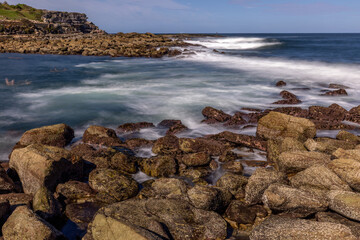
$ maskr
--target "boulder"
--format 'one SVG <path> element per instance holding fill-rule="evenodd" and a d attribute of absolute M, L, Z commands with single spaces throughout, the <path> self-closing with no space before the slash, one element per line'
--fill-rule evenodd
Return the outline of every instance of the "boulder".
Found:
<path fill-rule="evenodd" d="M 277 87 L 282 87 L 287 85 L 286 82 L 282 81 L 278 81 L 276 84 Z"/>
<path fill-rule="evenodd" d="M 71 150 L 71 154 L 86 161 L 88 163 L 94 164 L 96 167 L 103 168 L 109 168 L 111 164 L 111 159 L 117 152 L 116 150 L 111 148 L 105 149 L 101 149 L 97 150 L 91 146 L 87 144 L 81 144 L 74 146 Z"/>
<path fill-rule="evenodd" d="M 316 214 L 316 220 L 319 222 L 328 222 L 341 224 L 346 226 L 350 228 L 352 232 L 357 238 L 358 240 L 360 237 L 360 223 L 358 222 L 352 221 L 336 213 L 332 212 L 320 212 Z"/>
<path fill-rule="evenodd" d="M 354 149 L 346 150 L 342 148 L 338 148 L 337 150 L 332 153 L 333 156 L 337 158 L 353 159 L 360 162 L 360 149 Z"/>
<path fill-rule="evenodd" d="M 184 125 L 183 125 L 180 120 L 180 123 L 174 125 L 170 127 L 166 133 L 168 135 L 172 135 L 180 133 L 185 131 L 189 129 Z"/>
<path fill-rule="evenodd" d="M 231 115 L 227 114 L 220 110 L 211 107 L 207 107 L 202 110 L 202 112 L 203 116 L 207 119 L 203 121 L 205 122 L 208 123 L 221 123 L 225 122 L 231 118 Z"/>
<path fill-rule="evenodd" d="M 228 149 L 228 146 L 218 141 L 212 139 L 202 138 L 191 139 L 189 138 L 180 138 L 179 141 L 180 150 L 184 152 L 185 153 L 192 153 L 205 152 L 211 155 L 212 156 L 218 156 L 220 155 Z"/>
<path fill-rule="evenodd" d="M 308 220 L 285 217 L 277 216 L 271 216 L 259 225 L 254 228 L 250 236 L 250 240 L 263 240 L 286 239 L 304 239 L 309 240 L 318 239 L 335 240 L 342 239 L 351 240 L 355 240 L 356 238 L 348 227 L 341 224 L 332 223 L 326 222 L 319 222 Z"/>
<path fill-rule="evenodd" d="M 101 204 L 94 202 L 86 202 L 82 203 L 73 203 L 66 205 L 65 213 L 68 218 L 79 226 L 80 229 L 86 229 L 88 225 L 92 220 L 97 211 L 101 208 Z"/>
<path fill-rule="evenodd" d="M 332 96 L 347 95 L 348 95 L 347 91 L 344 89 L 337 89 L 339 90 L 327 91 L 323 94 L 321 95 Z"/>
<path fill-rule="evenodd" d="M 199 152 L 197 153 L 184 154 L 181 158 L 181 162 L 187 166 L 189 167 L 193 167 L 207 165 L 210 163 L 211 160 L 210 155 L 204 152 Z"/>
<path fill-rule="evenodd" d="M 328 191 L 333 190 L 340 190 L 351 191 L 351 189 L 347 183 L 342 180 L 332 171 L 324 165 L 314 165 L 301 172 L 298 173 L 294 176 L 290 178 L 291 185 L 296 188 L 321 194 L 326 195 Z"/>
<path fill-rule="evenodd" d="M 314 123 L 307 119 L 295 117 L 288 115 L 276 112 L 270 112 L 269 114 L 259 120 L 257 131 L 257 136 L 267 140 L 272 139 L 282 139 L 286 137 L 291 137 L 296 139 L 302 142 L 309 138 L 314 138 L 316 134 L 316 129 Z"/>
<path fill-rule="evenodd" d="M 190 179 L 194 182 L 201 181 L 203 182 L 204 178 L 205 178 L 211 174 L 212 172 L 211 168 L 207 166 L 196 167 L 192 167 L 186 168 L 186 166 L 185 165 L 181 165 L 179 168 L 179 175 Z"/>
<path fill-rule="evenodd" d="M 146 174 L 153 177 L 167 177 L 173 175 L 175 175 L 177 171 L 177 165 L 175 160 L 173 156 L 167 155 L 161 156 L 163 155 L 158 156 L 146 159 L 144 159 L 139 163 L 140 167 L 141 170 Z"/>
<path fill-rule="evenodd" d="M 282 184 L 276 184 L 271 185 L 266 189 L 262 198 L 264 205 L 273 210 L 292 214 L 293 216 L 300 217 L 305 217 L 317 212 L 326 210 L 328 206 L 326 199 L 318 196 L 312 193 L 295 188 Z"/>
<path fill-rule="evenodd" d="M 355 135 L 356 134 L 353 134 L 344 130 L 343 130 L 339 131 L 339 132 L 336 137 L 337 139 L 350 142 L 355 142 L 353 143 L 359 144 L 360 142 L 360 137 Z"/>
<path fill-rule="evenodd" d="M 332 162 L 328 164 L 328 168 L 330 169 L 338 175 L 342 180 L 346 182 L 349 186 L 357 191 L 360 191 L 360 162 L 352 159 L 345 159 L 341 158 L 343 159 L 336 159 L 332 161 Z"/>
<path fill-rule="evenodd" d="M 238 125 L 243 125 L 247 123 L 248 122 L 244 119 L 244 115 L 246 115 L 242 112 L 236 112 L 231 118 L 231 119 L 225 122 L 225 126 L 236 127 L 240 126 Z"/>
<path fill-rule="evenodd" d="M 276 183 L 285 183 L 287 182 L 287 178 L 285 174 L 272 169 L 262 168 L 257 168 L 250 178 L 249 179 L 247 184 L 245 188 L 245 199 L 247 203 L 252 205 L 253 204 L 261 203 L 261 199 L 264 192 L 271 184 Z"/>
<path fill-rule="evenodd" d="M 59 202 L 55 199 L 53 195 L 47 188 L 43 187 L 41 187 L 36 193 L 34 196 L 33 201 L 33 210 L 40 216 L 44 219 L 50 219 L 61 215 L 61 207 Z"/>
<path fill-rule="evenodd" d="M 351 149 L 355 148 L 356 144 L 357 143 L 347 141 L 334 139 L 328 138 L 318 138 L 314 140 L 312 139 L 308 139 L 304 144 L 309 151 L 314 151 L 323 152 L 329 154 L 331 154 L 339 148 L 347 149 Z"/>
<path fill-rule="evenodd" d="M 330 191 L 328 195 L 329 203 L 329 208 L 334 211 L 348 218 L 358 221 L 360 221 L 360 194 L 358 193 L 351 192 L 347 191 L 343 191 L 335 190 L 334 191 Z"/>
<path fill-rule="evenodd" d="M 56 191 L 57 197 L 61 199 L 65 199 L 67 203 L 79 202 L 86 201 L 90 201 L 95 198 L 95 196 L 96 192 L 89 186 L 89 184 L 77 181 L 69 181 L 63 184 L 59 184 L 56 188 Z"/>
<path fill-rule="evenodd" d="M 0 194 L 8 193 L 13 192 L 16 190 L 16 186 L 12 179 L 9 177 L 5 170 L 1 167 L 0 168 Z"/>
<path fill-rule="evenodd" d="M 65 124 L 56 124 L 58 125 L 45 126 L 40 128 L 36 128 L 25 132 L 22 136 L 19 143 L 25 146 L 33 144 L 40 144 L 59 147 L 63 147 L 70 143 L 74 137 L 74 130 L 70 127 Z"/>
<path fill-rule="evenodd" d="M 287 137 L 282 140 L 268 140 L 267 143 L 267 158 L 270 162 L 274 163 L 278 162 L 278 158 L 280 154 L 284 152 L 295 151 L 306 151 L 304 144 L 297 140 L 293 138 L 289 138 Z"/>
<path fill-rule="evenodd" d="M 116 133 L 113 129 L 105 128 L 106 127 L 92 125 L 84 132 L 83 139 L 82 139 L 84 143 L 97 144 L 109 146 L 118 146 L 122 143 L 120 139 L 117 137 Z"/>
<path fill-rule="evenodd" d="M 149 140 L 140 138 L 134 138 L 130 139 L 127 139 L 125 142 L 126 147 L 132 150 L 133 150 L 144 147 L 152 147 L 154 142 L 153 140 Z"/>
<path fill-rule="evenodd" d="M 103 202 L 111 203 L 125 200 L 133 197 L 137 194 L 139 190 L 137 182 L 131 178 L 123 175 L 118 171 L 110 169 L 95 169 L 90 173 L 89 178 L 89 183 L 90 187 L 98 192 L 96 198 Z"/>
<path fill-rule="evenodd" d="M 122 125 L 118 126 L 117 130 L 120 132 L 126 133 L 131 132 L 136 132 L 141 130 L 141 129 L 154 127 L 156 126 L 152 123 L 146 122 L 139 122 L 137 123 L 126 123 Z"/>
<path fill-rule="evenodd" d="M 266 151 L 267 147 L 267 143 L 260 138 L 253 136 L 246 135 L 242 134 L 233 133 L 233 132 L 226 131 L 224 132 L 223 132 L 213 136 L 213 138 L 220 140 L 226 141 L 236 145 L 241 146 L 258 149 L 264 151 Z"/>
<path fill-rule="evenodd" d="M 227 208 L 225 212 L 225 218 L 226 218 L 237 223 L 238 224 L 252 224 L 255 222 L 256 216 L 257 216 L 255 211 L 254 211 L 243 202 L 239 200 L 233 200 Z"/>
<path fill-rule="evenodd" d="M 136 162 L 131 158 L 124 154 L 125 153 L 118 152 L 111 158 L 111 162 L 110 164 L 111 168 L 130 174 L 133 174 L 137 172 Z"/>
<path fill-rule="evenodd" d="M 175 154 L 179 152 L 179 140 L 176 136 L 172 135 L 167 135 L 164 137 L 160 138 L 157 140 L 155 142 L 153 146 L 152 151 L 156 154 Z"/>
<path fill-rule="evenodd" d="M 281 92 L 280 95 L 284 100 L 280 100 L 276 102 L 272 103 L 275 104 L 298 104 L 302 102 L 302 101 L 297 98 L 297 96 L 292 93 L 289 92 L 284 90 L 284 91 Z"/>
<path fill-rule="evenodd" d="M 22 193 L 10 193 L 8 194 L 0 194 L 0 202 L 9 202 L 11 210 L 14 210 L 16 207 L 24 205 L 30 207 L 32 207 L 33 196 L 28 194 Z"/>
<path fill-rule="evenodd" d="M 244 169 L 242 163 L 238 161 L 229 161 L 231 162 L 227 162 L 221 165 L 222 169 L 228 172 L 231 172 L 237 174 L 242 174 Z"/>
<path fill-rule="evenodd" d="M 324 153 L 316 152 L 298 151 L 295 151 L 291 152 L 284 152 L 279 155 L 278 162 L 275 163 L 275 168 L 280 171 L 287 173 L 295 173 L 306 169 L 307 168 L 317 164 L 326 164 L 330 163 L 330 155 Z"/>
<path fill-rule="evenodd" d="M 234 195 L 236 195 L 240 192 L 241 193 L 243 193 L 245 186 L 248 182 L 248 180 L 246 177 L 232 173 L 225 173 L 224 175 L 217 180 L 216 185 L 217 187 L 226 189 Z"/>
<path fill-rule="evenodd" d="M 2 228 L 2 232 L 5 239 L 13 240 L 28 239 L 50 240 L 54 240 L 67 239 L 60 232 L 51 225 L 34 213 L 26 206 L 18 206 L 5 223 Z"/>
<path fill-rule="evenodd" d="M 179 199 L 184 199 L 188 201 L 187 193 L 188 187 L 185 181 L 184 181 L 180 179 L 172 178 L 159 178 L 161 179 L 156 179 L 151 185 L 153 192 L 153 196 L 156 197 L 161 197 Z"/>
<path fill-rule="evenodd" d="M 346 114 L 345 120 L 357 123 L 360 123 L 360 105 L 351 109 L 350 110 L 347 115 Z"/>
<path fill-rule="evenodd" d="M 70 152 L 64 149 L 56 147 L 34 144 L 24 148 L 14 150 L 11 156 L 9 167 L 14 169 L 18 174 L 22 184 L 25 193 L 31 194 L 35 194 L 39 188 L 45 186 L 50 190 L 54 190 L 57 184 L 69 177 L 68 174 L 72 167 Z"/>

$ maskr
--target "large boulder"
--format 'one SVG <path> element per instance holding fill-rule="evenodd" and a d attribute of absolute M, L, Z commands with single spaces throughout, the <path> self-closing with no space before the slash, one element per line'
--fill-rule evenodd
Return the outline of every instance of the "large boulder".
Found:
<path fill-rule="evenodd" d="M 97 191 L 97 199 L 104 202 L 111 203 L 125 200 L 133 197 L 137 194 L 139 190 L 137 182 L 131 178 L 123 175 L 118 171 L 110 169 L 95 169 L 90 173 L 89 178 L 89 183 L 90 187 Z"/>
<path fill-rule="evenodd" d="M 34 196 L 33 201 L 33 210 L 40 216 L 44 219 L 48 219 L 62 215 L 61 214 L 61 208 L 60 203 L 56 200 L 51 192 L 45 187 L 41 187 L 36 193 Z"/>
<path fill-rule="evenodd" d="M 305 143 L 306 148 L 310 151 L 316 151 L 323 152 L 329 154 L 331 154 L 339 148 L 347 149 L 351 149 L 355 148 L 356 144 L 356 143 L 343 140 L 340 140 L 328 138 L 316 138 L 315 140 L 311 139 L 308 139 Z"/>
<path fill-rule="evenodd" d="M 277 112 L 270 112 L 269 114 L 259 120 L 257 130 L 257 136 L 267 140 L 272 139 L 281 139 L 287 137 L 291 137 L 303 142 L 310 138 L 314 138 L 316 134 L 316 129 L 314 123 L 307 119 L 295 117 Z"/>
<path fill-rule="evenodd" d="M 244 176 L 239 175 L 232 173 L 225 173 L 224 175 L 217 180 L 216 185 L 217 187 L 226 189 L 230 192 L 235 196 L 235 195 L 239 194 L 243 195 L 244 193 L 244 189 L 247 183 L 248 183 L 248 179 Z"/>
<path fill-rule="evenodd" d="M 70 143 L 74 136 L 74 130 L 70 127 L 65 124 L 58 124 L 56 125 L 46 126 L 39 128 L 32 129 L 24 133 L 20 140 L 20 144 L 25 146 L 33 144 L 40 144 L 59 147 L 63 147 Z"/>
<path fill-rule="evenodd" d="M 267 142 L 262 139 L 258 137 L 241 134 L 234 133 L 232 132 L 226 131 L 212 136 L 212 138 L 219 140 L 226 141 L 239 146 L 243 146 L 251 148 L 255 148 L 264 151 L 266 151 L 267 147 Z"/>
<path fill-rule="evenodd" d="M 262 198 L 263 204 L 273 210 L 278 211 L 289 213 L 294 216 L 301 217 L 305 217 L 312 214 L 317 212 L 326 210 L 328 206 L 326 199 L 318 196 L 309 192 L 305 191 L 282 184 L 272 184 L 266 189 Z"/>
<path fill-rule="evenodd" d="M 347 191 L 343 191 L 333 190 L 335 191 L 330 191 L 328 195 L 329 203 L 329 208 L 334 211 L 348 218 L 358 221 L 360 221 L 360 194 L 358 193 L 351 192 Z"/>
<path fill-rule="evenodd" d="M 247 184 L 245 188 L 245 199 L 248 204 L 254 204 L 261 203 L 261 199 L 264 192 L 271 184 L 276 183 L 285 183 L 287 182 L 287 178 L 285 174 L 272 169 L 262 168 L 257 168 L 250 178 L 249 179 Z"/>
<path fill-rule="evenodd" d="M 319 164 L 327 164 L 331 162 L 330 157 L 331 159 L 331 156 L 327 154 L 318 152 L 298 151 L 294 151 L 292 152 L 284 152 L 279 155 L 278 162 L 275 163 L 275 168 L 280 171 L 287 173 L 296 173 L 314 165 Z"/>
<path fill-rule="evenodd" d="M 342 180 L 332 171 L 324 165 L 315 165 L 310 167 L 303 171 L 298 173 L 294 176 L 290 178 L 291 185 L 296 188 L 300 189 L 314 192 L 320 194 L 327 194 L 328 191 L 333 190 L 340 190 L 351 191 L 351 189 L 347 183 Z"/>
<path fill-rule="evenodd" d="M 0 194 L 8 193 L 13 192 L 16 190 L 16 186 L 12 179 L 9 177 L 5 170 L 1 166 L 0 168 Z"/>
<path fill-rule="evenodd" d="M 353 142 L 359 144 L 360 142 L 360 137 L 355 135 L 356 134 L 353 134 L 344 130 L 340 130 L 336 137 L 336 138 L 340 140 L 348 141 L 349 142 Z"/>
<path fill-rule="evenodd" d="M 262 215 L 265 216 L 267 215 L 267 211 L 263 208 L 262 208 L 258 205 L 252 206 L 250 207 L 246 205 L 247 204 L 239 200 L 232 200 L 230 204 L 226 210 L 224 215 L 226 219 L 236 223 L 237 224 L 252 224 L 254 223 L 257 216 L 258 213 L 259 215 L 259 210 L 262 211 Z"/>
<path fill-rule="evenodd" d="M 82 139 L 84 143 L 97 144 L 109 146 L 117 146 L 121 144 L 121 140 L 117 137 L 116 132 L 112 129 L 99 126 L 92 125 L 84 132 L 83 139 Z"/>
<path fill-rule="evenodd" d="M 42 219 L 37 215 L 31 211 L 28 207 L 24 206 L 18 206 L 5 223 L 2 228 L 2 232 L 5 239 L 14 240 L 30 239 L 43 240 L 60 240 L 67 239 L 60 232 L 51 225 Z"/>
<path fill-rule="evenodd" d="M 24 206 L 32 207 L 33 196 L 28 194 L 22 193 L 10 193 L 8 194 L 0 194 L 0 202 L 9 202 L 11 210 L 13 210 L 19 206 L 25 205 Z"/>
<path fill-rule="evenodd" d="M 186 154 L 181 157 L 181 162 L 185 164 L 185 165 L 189 167 L 193 167 L 207 165 L 210 163 L 211 160 L 210 155 L 204 152 L 200 152 L 198 153 L 194 153 Z"/>
<path fill-rule="evenodd" d="M 174 175 L 177 171 L 177 164 L 173 156 L 169 155 L 158 155 L 160 156 L 151 157 L 153 158 L 144 159 L 139 163 L 141 170 L 146 174 L 153 177 L 166 177 Z"/>
<path fill-rule="evenodd" d="M 317 221 L 322 222 L 326 222 L 337 223 L 342 224 L 350 228 L 352 232 L 357 238 L 358 239 L 360 239 L 360 223 L 355 221 L 352 221 L 336 213 L 332 212 L 320 212 L 316 214 L 316 217 Z"/>
<path fill-rule="evenodd" d="M 229 120 L 231 117 L 231 115 L 225 113 L 221 110 L 216 109 L 211 107 L 205 107 L 202 111 L 203 116 L 207 119 L 203 121 L 210 124 L 214 123 L 222 123 Z"/>
<path fill-rule="evenodd" d="M 35 194 L 40 187 L 44 186 L 53 191 L 59 182 L 64 181 L 69 177 L 68 175 L 73 166 L 72 165 L 70 152 L 62 148 L 55 147 L 35 144 L 34 144 L 24 148 L 14 150 L 11 156 L 9 167 L 15 169 L 19 176 L 25 193 L 31 194 Z"/>
<path fill-rule="evenodd" d="M 83 203 L 75 203 L 67 204 L 66 206 L 65 213 L 68 218 L 73 222 L 81 229 L 86 229 L 88 225 L 92 220 L 97 211 L 101 208 L 101 204 L 96 202 L 85 202 Z"/>
<path fill-rule="evenodd" d="M 103 149 L 102 148 L 97 150 L 91 146 L 87 144 L 81 144 L 74 146 L 71 150 L 71 154 L 86 161 L 88 163 L 94 164 L 96 167 L 103 168 L 109 168 L 111 165 L 111 159 L 117 152 L 116 150 L 111 148 Z"/>
<path fill-rule="evenodd" d="M 352 159 L 345 159 L 341 158 L 343 159 L 336 159 L 332 161 L 332 162 L 328 164 L 328 167 L 334 172 L 344 181 L 349 184 L 352 188 L 358 191 L 360 191 L 360 162 Z"/>
<path fill-rule="evenodd" d="M 340 239 L 353 240 L 357 239 L 352 233 L 349 227 L 339 224 L 324 222 L 319 222 L 308 220 L 299 219 L 286 217 L 275 216 L 271 216 L 259 225 L 254 228 L 250 236 L 250 240 L 272 240 L 279 239 L 283 240 L 288 239 L 297 239 L 312 240 L 317 239 L 336 240 Z"/>
<path fill-rule="evenodd" d="M 278 162 L 279 155 L 284 152 L 297 151 L 306 151 L 306 149 L 303 143 L 293 138 L 292 138 L 287 137 L 282 140 L 268 140 L 267 143 L 267 158 L 270 162 L 274 163 Z"/>

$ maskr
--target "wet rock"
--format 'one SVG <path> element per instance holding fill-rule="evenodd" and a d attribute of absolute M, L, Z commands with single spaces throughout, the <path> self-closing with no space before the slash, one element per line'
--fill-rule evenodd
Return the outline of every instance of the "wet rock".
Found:
<path fill-rule="evenodd" d="M 242 174 L 244 169 L 241 162 L 237 161 L 229 161 L 231 162 L 227 162 L 222 165 L 222 169 L 228 172 L 231 172 L 237 174 Z"/>
<path fill-rule="evenodd" d="M 171 134 L 169 135 L 173 134 L 177 134 L 185 131 L 189 129 L 184 125 L 183 125 L 180 120 L 180 123 L 176 124 L 171 126 L 166 133 L 167 135 Z"/>
<path fill-rule="evenodd" d="M 349 127 L 342 123 L 348 113 L 347 110 L 337 104 L 333 104 L 328 107 L 317 106 L 313 106 L 309 107 L 309 117 L 315 124 L 317 129 L 338 129 L 347 128 Z"/>
<path fill-rule="evenodd" d="M 167 136 L 158 139 L 154 144 L 152 150 L 155 154 L 175 154 L 179 152 L 179 140 L 176 136 L 172 135 L 165 135 Z"/>
<path fill-rule="evenodd" d="M 289 213 L 297 217 L 305 217 L 317 212 L 326 210 L 328 206 L 326 199 L 318 196 L 309 192 L 294 188 L 286 185 L 280 184 L 272 184 L 266 189 L 262 198 L 263 204 L 273 210 L 278 211 Z"/>
<path fill-rule="evenodd" d="M 188 153 L 206 152 L 212 156 L 218 156 L 228 149 L 228 147 L 224 144 L 218 141 L 212 139 L 202 138 L 191 139 L 189 138 L 180 138 L 179 141 L 180 148 L 183 152 Z"/>
<path fill-rule="evenodd" d="M 134 139 L 129 139 L 125 141 L 125 145 L 130 149 L 133 150 L 144 147 L 152 147 L 152 146 L 154 143 L 155 142 L 151 140 L 136 138 L 132 138 Z"/>
<path fill-rule="evenodd" d="M 280 100 L 276 102 L 272 103 L 275 104 L 298 104 L 302 102 L 302 101 L 297 98 L 297 96 L 292 93 L 289 92 L 284 90 L 284 91 L 281 92 L 280 95 L 284 100 Z"/>
<path fill-rule="evenodd" d="M 342 148 L 338 148 L 337 150 L 332 153 L 333 156 L 337 158 L 353 159 L 360 162 L 360 149 L 354 149 L 346 150 Z"/>
<path fill-rule="evenodd" d="M 347 89 L 350 88 L 346 86 L 341 84 L 330 83 L 328 87 L 328 88 L 339 89 Z"/>
<path fill-rule="evenodd" d="M 288 138 L 288 137 L 281 140 L 268 140 L 267 145 L 267 160 L 273 163 L 278 162 L 278 158 L 281 153 L 291 151 L 306 151 L 304 144 L 297 140 L 293 138 Z"/>
<path fill-rule="evenodd" d="M 210 124 L 213 123 L 222 123 L 227 121 L 230 120 L 231 116 L 232 115 L 227 114 L 220 110 L 211 107 L 207 107 L 202 110 L 202 112 L 203 116 L 207 119 L 203 121 Z"/>
<path fill-rule="evenodd" d="M 291 137 L 303 142 L 304 141 L 309 138 L 314 138 L 316 134 L 316 129 L 314 123 L 307 119 L 294 117 L 280 113 L 275 112 L 271 112 L 264 117 L 260 119 L 257 129 L 257 136 L 267 140 L 272 139 L 282 139 L 286 137 Z"/>
<path fill-rule="evenodd" d="M 360 174 L 359 176 L 360 168 L 360 162 L 352 159 L 347 159 L 341 158 L 343 159 L 336 159 L 332 161 L 332 162 L 328 164 L 329 169 L 330 169 L 334 172 L 344 181 L 352 188 L 358 191 L 360 191 Z"/>
<path fill-rule="evenodd" d="M 53 195 L 49 190 L 44 187 L 41 187 L 36 193 L 34 196 L 33 201 L 33 210 L 40 216 L 44 219 L 48 219 L 60 216 L 61 212 L 61 207 L 59 202 L 55 199 Z"/>
<path fill-rule="evenodd" d="M 237 145 L 251 148 L 255 148 L 264 151 L 266 151 L 267 147 L 267 143 L 261 139 L 257 137 L 246 135 L 233 133 L 228 131 L 226 131 L 219 134 L 213 136 L 211 137 L 220 140 L 224 140 Z"/>
<path fill-rule="evenodd" d="M 197 152 L 199 153 L 194 153 L 186 154 L 181 157 L 181 162 L 187 166 L 189 167 L 193 167 L 207 165 L 210 163 L 211 160 L 210 155 L 204 152 Z"/>
<path fill-rule="evenodd" d="M 25 146 L 33 144 L 40 144 L 59 147 L 63 147 L 70 143 L 74 136 L 74 130 L 70 127 L 65 124 L 59 124 L 55 125 L 47 126 L 30 130 L 24 133 L 20 140 L 20 144 Z"/>
<path fill-rule="evenodd" d="M 125 133 L 132 132 L 136 132 L 141 130 L 141 129 L 154 127 L 156 126 L 152 123 L 146 122 L 139 122 L 137 123 L 126 123 L 122 125 L 118 126 L 117 130 L 120 132 Z"/>
<path fill-rule="evenodd" d="M 36 239 L 53 240 L 67 239 L 60 232 L 48 223 L 32 212 L 28 207 L 24 206 L 18 206 L 8 219 L 2 228 L 3 235 L 5 239 Z"/>
<path fill-rule="evenodd" d="M 181 120 L 176 120 L 166 119 L 168 120 L 164 120 L 160 122 L 157 126 L 160 127 L 171 128 L 173 126 L 180 124 L 182 124 Z"/>
<path fill-rule="evenodd" d="M 304 118 L 308 118 L 309 113 L 308 110 L 300 108 L 301 107 L 282 107 L 280 108 L 276 108 L 272 110 L 272 111 L 281 113 L 289 115 L 296 117 Z"/>
<path fill-rule="evenodd" d="M 67 203 L 89 201 L 93 199 L 94 199 L 96 192 L 92 189 L 90 188 L 89 184 L 77 181 L 69 181 L 63 184 L 59 184 L 56 188 L 56 193 L 59 198 L 65 198 Z"/>
<path fill-rule="evenodd" d="M 355 135 L 356 134 L 353 134 L 349 132 L 342 130 L 337 134 L 336 138 L 339 140 L 347 141 L 349 142 L 353 142 L 357 144 L 359 144 L 360 142 L 360 137 Z"/>
<path fill-rule="evenodd" d="M 341 239 L 354 240 L 357 238 L 352 234 L 351 229 L 341 224 L 338 224 L 326 222 L 319 222 L 308 220 L 277 216 L 271 216 L 259 225 L 260 226 L 255 227 L 250 236 L 251 240 L 287 239 L 321 239 L 334 240 Z"/>
<path fill-rule="evenodd" d="M 186 183 L 183 180 L 174 178 L 159 178 L 161 179 L 156 179 L 151 185 L 152 189 L 154 192 L 154 197 L 164 197 L 168 198 L 181 199 L 188 200 L 187 197 L 187 193 L 188 187 Z"/>
<path fill-rule="evenodd" d="M 309 151 L 315 151 L 322 152 L 327 154 L 331 154 L 339 148 L 350 149 L 351 149 L 355 148 L 356 144 L 357 143 L 334 139 L 328 138 L 316 138 L 315 140 L 311 139 L 308 139 L 304 144 Z"/>
<path fill-rule="evenodd" d="M 284 152 L 279 155 L 278 161 L 275 165 L 276 169 L 282 172 L 289 173 L 295 173 L 306 169 L 307 168 L 317 164 L 326 164 L 330 163 L 330 155 L 324 153 L 316 152 L 298 151 L 295 151 L 291 152 Z"/>
<path fill-rule="evenodd" d="M 286 82 L 282 81 L 278 81 L 276 84 L 277 87 L 282 87 L 287 85 Z"/>
<path fill-rule="evenodd" d="M 111 168 L 130 174 L 133 174 L 137 172 L 137 169 L 135 161 L 131 158 L 120 152 L 118 153 L 116 153 L 111 159 Z"/>
<path fill-rule="evenodd" d="M 22 149 L 16 149 L 12 154 L 9 165 L 11 168 L 15 169 L 19 176 L 25 193 L 31 194 L 35 194 L 40 187 L 45 186 L 50 190 L 54 190 L 57 184 L 62 181 L 66 181 L 69 176 L 68 175 L 72 167 L 72 163 L 67 159 L 71 159 L 71 155 L 69 151 L 61 148 L 34 144 Z"/>
<path fill-rule="evenodd" d="M 261 203 L 261 199 L 264 192 L 271 184 L 276 183 L 285 183 L 287 182 L 287 178 L 285 174 L 272 169 L 262 168 L 257 168 L 250 178 L 249 179 L 247 184 L 245 188 L 245 199 L 247 203 L 251 205 L 259 203 Z"/>
<path fill-rule="evenodd" d="M 359 106 L 352 108 L 348 113 L 345 118 L 345 120 L 353 122 L 360 124 L 360 104 Z"/>
<path fill-rule="evenodd" d="M 214 187 L 196 185 L 187 192 L 191 204 L 196 208 L 211 211 L 218 211 L 225 210 L 226 208 L 229 204 L 232 198 L 232 195 L 228 190 Z"/>
<path fill-rule="evenodd" d="M 348 94 L 345 89 L 337 89 L 339 90 L 329 91 L 328 91 L 321 95 L 333 96 L 346 95 L 348 95 Z"/>
<path fill-rule="evenodd" d="M 109 146 L 118 146 L 122 143 L 121 141 L 117 136 L 114 130 L 112 129 L 107 128 L 93 125 L 88 128 L 85 132 L 82 139 L 84 143 L 97 144 Z"/>
<path fill-rule="evenodd" d="M 225 125 L 226 126 L 237 126 L 246 124 L 247 122 L 244 118 L 244 113 L 240 112 L 236 112 L 231 118 L 231 119 L 226 122 Z"/>
<path fill-rule="evenodd" d="M 332 171 L 323 165 L 317 165 L 310 167 L 303 171 L 298 173 L 294 176 L 290 178 L 291 185 L 296 188 L 317 193 L 324 195 L 331 190 L 340 190 L 351 191 L 351 189 L 347 183 L 342 180 Z"/>
<path fill-rule="evenodd" d="M 316 218 L 318 222 L 328 222 L 341 224 L 346 226 L 350 228 L 353 234 L 358 238 L 360 237 L 360 223 L 353 221 L 350 220 L 336 213 L 330 212 L 320 212 L 316 214 Z"/>
<path fill-rule="evenodd" d="M 102 206 L 98 203 L 92 202 L 87 202 L 83 203 L 74 203 L 66 205 L 66 208 L 65 213 L 68 218 L 75 223 L 82 229 L 86 229 L 89 223 L 92 221 L 93 217 L 100 208 Z"/>
<path fill-rule="evenodd" d="M 221 216 L 214 212 L 198 209 L 193 207 L 188 203 L 184 201 L 179 202 L 179 201 L 170 199 L 164 200 L 159 200 L 151 199 L 146 202 L 145 206 L 147 211 L 162 221 L 168 228 L 172 236 L 175 240 L 180 239 L 225 239 L 227 234 L 226 233 L 227 226 L 225 220 L 222 219 Z"/>
<path fill-rule="evenodd" d="M 139 163 L 141 170 L 146 174 L 153 177 L 167 177 L 173 175 L 177 172 L 177 165 L 175 160 L 173 156 L 165 155 L 164 156 L 160 155 L 158 156 L 147 159 L 145 159 Z"/>
<path fill-rule="evenodd" d="M 118 171 L 110 169 L 95 169 L 90 173 L 89 178 L 89 183 L 90 187 L 98 192 L 97 197 L 100 201 L 108 203 L 122 201 L 134 197 L 139 191 L 137 182 L 129 177 L 123 175 Z"/>
<path fill-rule="evenodd" d="M 329 208 L 334 211 L 348 218 L 358 221 L 360 221 L 360 194 L 346 191 L 342 191 L 334 190 L 335 191 L 330 191 L 328 195 L 329 203 Z"/>
<path fill-rule="evenodd" d="M 237 160 L 243 158 L 231 150 L 226 150 L 228 151 L 224 151 L 219 157 L 219 161 L 222 162 L 228 162 Z"/>
<path fill-rule="evenodd" d="M 8 194 L 0 194 L 0 202 L 8 201 L 12 210 L 14 210 L 16 207 L 24 205 L 30 207 L 32 207 L 33 196 L 28 194 L 22 193 L 10 193 Z"/>
<path fill-rule="evenodd" d="M 245 187 L 248 182 L 248 180 L 246 177 L 239 175 L 231 173 L 225 173 L 221 178 L 220 177 L 216 183 L 216 186 L 222 188 L 226 189 L 234 195 L 238 194 L 239 192 L 243 192 Z"/>

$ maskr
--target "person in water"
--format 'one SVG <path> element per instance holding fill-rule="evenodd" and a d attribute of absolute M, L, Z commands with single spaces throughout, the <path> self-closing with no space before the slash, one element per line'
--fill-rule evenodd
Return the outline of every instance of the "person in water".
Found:
<path fill-rule="evenodd" d="M 15 84 L 15 80 L 10 80 L 7 78 L 5 78 L 5 82 L 7 86 L 14 86 Z"/>

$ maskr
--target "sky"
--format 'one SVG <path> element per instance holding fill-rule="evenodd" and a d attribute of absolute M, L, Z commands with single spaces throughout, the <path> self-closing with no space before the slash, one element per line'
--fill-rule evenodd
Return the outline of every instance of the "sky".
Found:
<path fill-rule="evenodd" d="M 124 32 L 182 33 L 303 33 L 360 33 L 360 0 L 191 0 L 71 0 L 6 0 L 10 4 L 24 3 L 37 8 L 86 13 L 91 21 L 109 33 Z"/>

